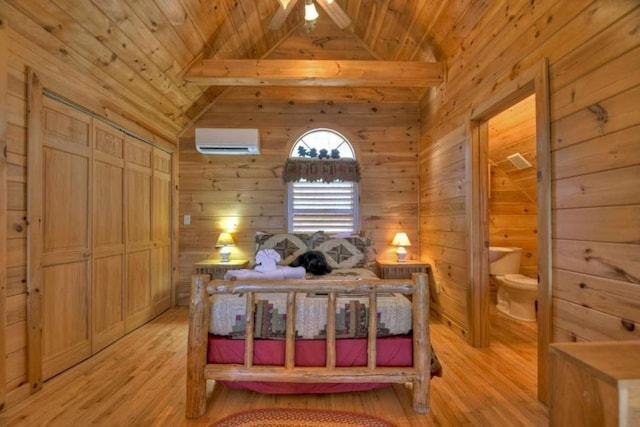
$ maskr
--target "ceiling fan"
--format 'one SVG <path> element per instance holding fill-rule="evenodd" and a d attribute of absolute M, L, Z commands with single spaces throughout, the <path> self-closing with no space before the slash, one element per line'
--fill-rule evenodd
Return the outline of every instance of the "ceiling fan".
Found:
<path fill-rule="evenodd" d="M 336 24 L 341 29 L 345 29 L 352 23 L 349 17 L 344 11 L 334 0 L 315 0 L 324 10 L 327 14 Z M 275 30 L 280 28 L 290 13 L 294 8 L 298 0 L 279 0 L 280 4 L 280 7 L 270 22 L 269 28 Z M 305 12 L 315 11 L 315 18 L 317 18 L 317 12 L 315 9 L 314 0 L 305 0 Z M 312 16 L 307 19 L 313 20 L 313 16 Z"/>

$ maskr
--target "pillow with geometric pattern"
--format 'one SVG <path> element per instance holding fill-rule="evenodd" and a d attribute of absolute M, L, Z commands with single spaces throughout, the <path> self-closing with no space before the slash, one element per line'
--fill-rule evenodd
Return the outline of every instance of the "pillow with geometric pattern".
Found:
<path fill-rule="evenodd" d="M 359 268 L 366 267 L 368 263 L 368 250 L 371 244 L 370 240 L 366 237 L 356 236 L 337 238 L 332 238 L 329 236 L 325 235 L 315 240 L 313 249 L 324 253 L 331 268 Z"/>
<path fill-rule="evenodd" d="M 260 234 L 256 235 L 256 253 L 261 250 L 268 249 L 273 249 L 280 255 L 281 259 L 278 264 L 281 265 L 288 265 L 296 259 L 300 255 L 312 249 L 313 243 L 324 232 L 320 231 L 312 234 L 300 233 L 288 233 Z"/>

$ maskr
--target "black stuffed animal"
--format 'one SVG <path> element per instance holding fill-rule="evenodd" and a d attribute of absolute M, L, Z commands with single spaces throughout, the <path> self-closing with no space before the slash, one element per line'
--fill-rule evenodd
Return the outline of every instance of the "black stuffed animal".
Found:
<path fill-rule="evenodd" d="M 331 273 L 332 267 L 328 263 L 323 253 L 319 251 L 308 251 L 298 256 L 289 266 L 293 267 L 297 267 L 301 266 L 304 267 L 306 272 L 316 275 L 322 275 Z"/>

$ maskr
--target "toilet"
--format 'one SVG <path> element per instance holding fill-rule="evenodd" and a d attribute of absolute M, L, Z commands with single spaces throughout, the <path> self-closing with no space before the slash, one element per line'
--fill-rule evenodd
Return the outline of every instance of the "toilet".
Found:
<path fill-rule="evenodd" d="M 520 321 L 536 322 L 537 280 L 523 275 L 519 273 L 522 252 L 522 248 L 514 247 L 490 247 L 490 273 L 491 279 L 497 286 L 497 309 L 509 316 Z"/>

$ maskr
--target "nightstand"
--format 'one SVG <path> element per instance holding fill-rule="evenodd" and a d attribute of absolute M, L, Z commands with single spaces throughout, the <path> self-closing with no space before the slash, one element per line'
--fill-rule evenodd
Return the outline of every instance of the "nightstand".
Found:
<path fill-rule="evenodd" d="M 242 269 L 248 267 L 249 261 L 242 259 L 233 259 L 227 262 L 223 262 L 217 258 L 216 260 L 209 259 L 195 262 L 196 274 L 207 274 L 211 275 L 211 279 L 223 279 L 225 274 L 229 270 Z"/>
<path fill-rule="evenodd" d="M 430 267 L 428 263 L 422 261 L 408 260 L 403 262 L 391 261 L 386 261 L 376 260 L 377 270 L 378 276 L 383 279 L 411 279 L 411 273 L 427 273 Z"/>

